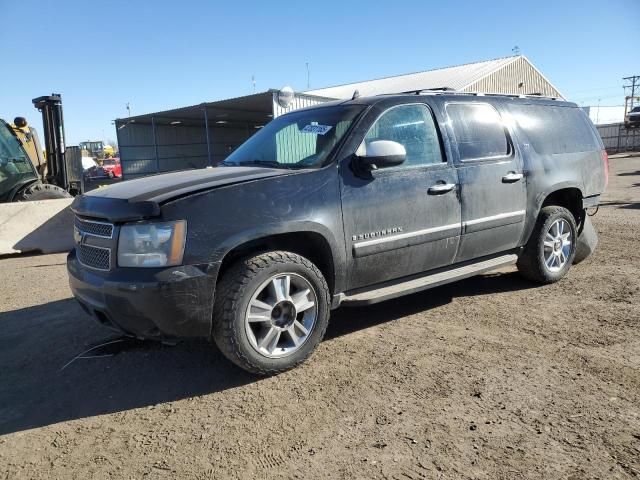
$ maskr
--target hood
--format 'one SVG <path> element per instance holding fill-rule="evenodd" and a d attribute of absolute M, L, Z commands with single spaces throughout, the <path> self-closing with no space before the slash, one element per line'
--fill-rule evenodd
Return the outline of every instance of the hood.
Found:
<path fill-rule="evenodd" d="M 128 200 L 130 202 L 150 201 L 161 203 L 173 198 L 198 191 L 275 176 L 290 174 L 291 170 L 276 169 L 256 167 L 220 167 L 172 172 L 127 181 L 91 191 L 85 196 Z"/>
<path fill-rule="evenodd" d="M 159 205 L 174 198 L 219 187 L 279 176 L 290 175 L 298 171 L 257 167 L 219 167 L 166 173 L 122 182 L 92 191 L 77 197 L 70 208 L 78 215 L 108 219 L 115 222 L 136 220 L 160 215 Z"/>

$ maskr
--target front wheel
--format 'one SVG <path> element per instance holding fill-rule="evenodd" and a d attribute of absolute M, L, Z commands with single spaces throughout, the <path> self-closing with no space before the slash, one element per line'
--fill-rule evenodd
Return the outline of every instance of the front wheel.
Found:
<path fill-rule="evenodd" d="M 542 208 L 530 238 L 518 260 L 517 266 L 521 274 L 528 279 L 544 284 L 553 283 L 564 277 L 570 268 L 575 256 L 576 250 L 577 229 L 574 217 L 570 211 L 560 206 L 550 206 Z"/>
<path fill-rule="evenodd" d="M 239 261 L 224 273 L 217 286 L 213 322 L 213 337 L 216 344 L 227 358 L 245 370 L 262 375 L 273 375 L 294 367 L 306 360 L 324 336 L 328 323 L 330 307 L 330 294 L 325 279 L 317 267 L 307 259 L 291 252 L 273 251 Z"/>

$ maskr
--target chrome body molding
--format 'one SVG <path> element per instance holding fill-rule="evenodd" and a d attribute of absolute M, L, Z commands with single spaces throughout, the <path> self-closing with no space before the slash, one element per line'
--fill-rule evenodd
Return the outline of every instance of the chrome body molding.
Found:
<path fill-rule="evenodd" d="M 405 247 L 452 237 L 505 225 L 523 222 L 526 214 L 526 210 L 519 210 L 462 222 L 408 232 L 361 241 L 353 244 L 353 253 L 355 257 L 360 257 Z"/>

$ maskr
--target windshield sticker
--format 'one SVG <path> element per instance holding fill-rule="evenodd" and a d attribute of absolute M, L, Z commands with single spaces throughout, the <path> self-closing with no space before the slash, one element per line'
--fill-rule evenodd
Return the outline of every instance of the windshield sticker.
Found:
<path fill-rule="evenodd" d="M 304 127 L 301 131 L 301 132 L 305 133 L 309 133 L 321 135 L 324 135 L 331 130 L 332 126 L 313 124 L 309 124 Z"/>

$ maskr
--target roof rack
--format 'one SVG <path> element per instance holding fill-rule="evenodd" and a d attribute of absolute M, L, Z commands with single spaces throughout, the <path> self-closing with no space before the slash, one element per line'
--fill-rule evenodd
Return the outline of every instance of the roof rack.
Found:
<path fill-rule="evenodd" d="M 515 98 L 533 98 L 551 100 L 563 100 L 557 97 L 547 96 L 539 92 L 528 94 L 513 94 L 495 93 L 473 92 L 468 92 L 456 90 L 449 87 L 439 87 L 437 88 L 433 88 L 416 90 L 394 93 L 380 94 L 383 95 L 401 95 L 405 94 L 422 95 L 450 95 L 473 96 L 489 96 Z"/>
<path fill-rule="evenodd" d="M 413 90 L 402 92 L 404 94 L 412 94 L 419 95 L 423 93 L 424 92 L 457 92 L 457 90 L 451 87 L 445 86 L 441 86 L 443 87 L 439 87 L 429 88 L 425 89 Z"/>

